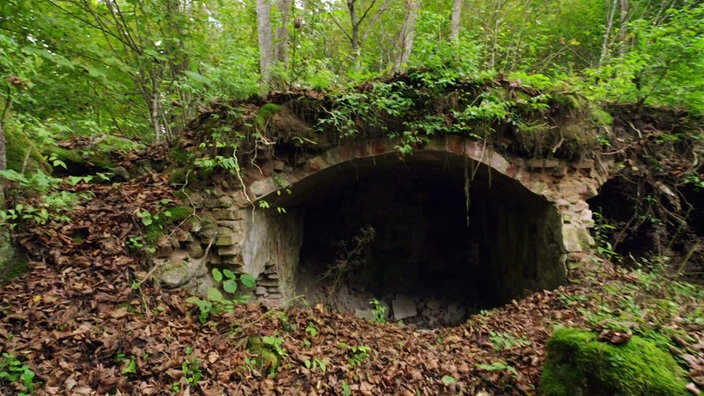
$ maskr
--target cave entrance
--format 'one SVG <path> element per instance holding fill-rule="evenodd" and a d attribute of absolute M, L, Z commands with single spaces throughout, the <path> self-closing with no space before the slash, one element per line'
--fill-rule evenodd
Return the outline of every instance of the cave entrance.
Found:
<path fill-rule="evenodd" d="M 310 304 L 322 303 L 333 309 L 372 318 L 371 298 L 388 307 L 388 318 L 427 327 L 451 326 L 464 322 L 470 314 L 497 306 L 534 289 L 556 287 L 564 278 L 564 254 L 561 242 L 561 222 L 557 210 L 545 199 L 531 192 L 516 181 L 471 160 L 448 153 L 420 152 L 402 161 L 394 155 L 355 160 L 336 165 L 305 178 L 295 185 L 290 196 L 281 198 L 279 203 L 291 208 L 287 214 L 299 217 L 300 247 L 291 287 Z"/>

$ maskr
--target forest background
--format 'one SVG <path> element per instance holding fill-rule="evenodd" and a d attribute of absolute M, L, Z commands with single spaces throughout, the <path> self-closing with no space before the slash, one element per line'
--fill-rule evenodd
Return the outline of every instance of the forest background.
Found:
<path fill-rule="evenodd" d="M 178 135 L 201 108 L 212 100 L 242 98 L 296 87 L 334 90 L 415 67 L 448 82 L 459 76 L 482 79 L 501 76 L 541 90 L 546 87 L 581 94 L 596 102 L 612 101 L 685 107 L 695 114 L 704 113 L 704 2 L 692 0 L 425 0 L 261 0 L 253 1 L 127 0 L 5 0 L 0 7 L 0 169 L 5 169 L 5 135 L 12 131 L 20 132 L 42 147 L 70 137 L 116 135 L 145 142 L 166 141 Z"/>

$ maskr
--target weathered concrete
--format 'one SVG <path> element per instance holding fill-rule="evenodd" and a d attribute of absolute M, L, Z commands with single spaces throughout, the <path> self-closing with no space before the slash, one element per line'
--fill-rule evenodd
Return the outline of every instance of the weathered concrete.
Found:
<path fill-rule="evenodd" d="M 240 273 L 249 273 L 257 278 L 256 296 L 270 304 L 287 304 L 295 295 L 295 280 L 303 237 L 305 207 L 327 190 L 341 188 L 340 183 L 394 166 L 428 167 L 448 170 L 455 179 L 469 178 L 468 183 L 480 183 L 484 192 L 493 195 L 489 201 L 480 204 L 480 220 L 491 225 L 493 234 L 482 237 L 481 255 L 490 256 L 491 270 L 484 273 L 486 286 L 501 301 L 507 301 L 526 290 L 556 287 L 566 279 L 566 262 L 594 244 L 588 230 L 592 225 L 592 214 L 586 200 L 596 195 L 598 188 L 607 179 L 609 163 L 597 168 L 591 159 L 571 163 L 554 159 L 526 159 L 506 157 L 476 141 L 452 136 L 442 136 L 415 150 L 413 155 L 401 158 L 395 148 L 397 141 L 386 139 L 343 144 L 313 155 L 304 153 L 288 159 L 278 158 L 245 170 L 246 190 L 214 191 L 208 196 L 194 198 L 202 204 L 202 222 L 194 225 L 192 232 L 195 245 L 188 249 L 197 261 L 210 241 L 215 240 L 206 260 L 206 265 L 228 267 Z"/>

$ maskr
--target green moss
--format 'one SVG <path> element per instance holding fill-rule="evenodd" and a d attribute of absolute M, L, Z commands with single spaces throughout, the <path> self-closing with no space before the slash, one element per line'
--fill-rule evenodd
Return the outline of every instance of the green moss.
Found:
<path fill-rule="evenodd" d="M 41 153 L 33 142 L 15 128 L 8 125 L 8 128 L 5 129 L 7 169 L 13 170 L 17 172 L 24 170 L 25 174 L 32 174 L 38 171 L 50 174 L 51 168 L 46 158 Z"/>
<path fill-rule="evenodd" d="M 678 367 L 671 355 L 657 348 L 654 343 L 636 335 L 627 343 L 618 346 L 597 341 L 597 335 L 591 332 L 575 329 L 558 329 L 547 345 L 547 356 L 540 382 L 540 389 L 544 395 L 686 395 L 682 369 Z"/>
<path fill-rule="evenodd" d="M 274 115 L 282 110 L 282 106 L 277 104 L 269 103 L 264 105 L 258 110 L 256 118 L 256 123 L 259 128 L 263 128 L 269 121 Z"/>
<path fill-rule="evenodd" d="M 248 338 L 247 347 L 250 352 L 257 355 L 256 361 L 259 371 L 267 371 L 270 373 L 275 373 L 280 364 L 280 358 L 272 348 L 266 344 L 264 342 L 261 337 L 252 336 Z"/>
<path fill-rule="evenodd" d="M 0 230 L 0 285 L 10 280 L 26 273 L 29 271 L 28 261 L 27 257 L 19 253 L 13 246 L 8 230 Z"/>
<path fill-rule="evenodd" d="M 611 126 L 613 123 L 613 117 L 607 112 L 598 107 L 592 105 L 589 109 L 590 113 L 590 117 L 591 121 L 598 125 L 603 126 Z"/>
<path fill-rule="evenodd" d="M 178 205 L 168 209 L 162 213 L 162 216 L 160 216 L 160 220 L 163 216 L 164 222 L 172 222 L 184 220 L 193 214 L 193 207 L 184 205 Z"/>
<path fill-rule="evenodd" d="M 50 150 L 50 154 L 54 154 L 56 158 L 64 162 L 69 169 L 76 168 L 96 168 L 99 170 L 110 170 L 116 166 L 107 152 L 84 150 L 71 150 L 58 147 L 52 147 Z"/>
<path fill-rule="evenodd" d="M 558 105 L 563 107 L 568 110 L 574 110 L 582 108 L 586 103 L 586 99 L 577 95 L 572 94 L 560 93 L 553 93 L 549 104 L 552 106 Z"/>
<path fill-rule="evenodd" d="M 192 206 L 178 205 L 165 210 L 153 217 L 153 221 L 150 225 L 146 227 L 144 236 L 145 240 L 148 244 L 154 244 L 158 242 L 165 233 L 165 230 L 169 228 L 168 225 L 177 223 L 187 218 L 193 214 L 193 210 Z"/>

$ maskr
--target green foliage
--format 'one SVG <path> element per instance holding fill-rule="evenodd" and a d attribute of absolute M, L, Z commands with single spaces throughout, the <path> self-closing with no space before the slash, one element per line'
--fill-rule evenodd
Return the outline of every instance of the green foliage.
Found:
<path fill-rule="evenodd" d="M 562 328 L 556 331 L 547 345 L 547 356 L 540 382 L 540 389 L 546 395 L 571 395 L 578 391 L 595 394 L 649 395 L 653 394 L 672 395 L 682 395 L 686 394 L 683 372 L 668 353 L 659 349 L 651 342 L 636 336 L 626 343 L 618 346 L 597 341 L 596 334 L 584 330 Z"/>
<path fill-rule="evenodd" d="M 77 194 L 58 189 L 63 180 L 49 176 L 39 171 L 29 176 L 18 173 L 13 170 L 0 171 L 0 178 L 13 183 L 14 190 L 11 201 L 20 202 L 9 206 L 8 209 L 0 211 L 0 222 L 9 224 L 14 227 L 24 222 L 39 224 L 45 224 L 50 221 L 63 222 L 71 222 L 67 214 L 79 200 L 89 198 L 90 194 Z M 24 203 L 28 197 L 42 197 L 32 200 L 34 204 Z"/>
<path fill-rule="evenodd" d="M 370 347 L 364 345 L 356 346 L 351 347 L 345 344 L 339 344 L 339 346 L 347 351 L 348 362 L 351 368 L 355 368 L 357 366 L 361 364 L 369 358 L 372 350 Z"/>
<path fill-rule="evenodd" d="M 593 230 L 595 243 L 596 243 L 597 253 L 610 260 L 617 261 L 622 261 L 622 256 L 614 250 L 610 240 L 613 230 L 615 230 L 615 226 L 607 223 L 602 215 L 598 212 L 593 212 L 594 224 Z"/>
<path fill-rule="evenodd" d="M 490 364 L 477 364 L 476 366 L 482 370 L 491 371 L 507 371 L 515 376 L 519 375 L 517 371 L 514 366 L 509 365 L 501 361 L 497 361 Z"/>
<path fill-rule="evenodd" d="M 494 350 L 500 351 L 508 349 L 530 345 L 530 341 L 526 339 L 518 337 L 506 332 L 496 332 L 492 331 L 490 334 L 489 340 L 491 343 Z"/>
<path fill-rule="evenodd" d="M 372 298 L 369 302 L 372 306 L 372 313 L 374 321 L 378 323 L 386 323 L 386 315 L 387 307 L 382 302 L 375 298 Z"/>
<path fill-rule="evenodd" d="M 212 287 L 207 290 L 207 299 L 203 299 L 195 296 L 187 297 L 186 302 L 196 305 L 199 311 L 199 321 L 204 324 L 207 323 L 208 319 L 211 314 L 217 314 L 223 312 L 233 312 L 235 304 L 247 302 L 251 297 L 248 295 L 233 297 L 224 296 L 218 287 Z M 221 270 L 214 267 L 211 271 L 215 282 L 218 282 L 224 291 L 231 295 L 236 294 L 238 287 L 237 281 L 238 277 L 235 273 L 228 269 Z M 244 286 L 248 288 L 254 288 L 256 285 L 256 279 L 252 276 L 246 273 L 239 276 L 239 282 Z"/>
<path fill-rule="evenodd" d="M 35 377 L 35 374 L 28 365 L 23 364 L 18 358 L 13 355 L 3 351 L 2 357 L 0 359 L 0 382 L 14 383 L 19 381 L 23 387 L 25 389 L 17 394 L 21 396 L 26 396 L 34 393 L 36 384 L 34 381 Z"/>
<path fill-rule="evenodd" d="M 269 375 L 274 376 L 280 366 L 282 360 L 288 356 L 288 354 L 284 346 L 285 340 L 281 337 L 274 335 L 275 336 L 249 337 L 247 342 L 247 346 L 250 352 L 257 355 L 256 361 L 257 367 L 261 372 L 267 372 Z"/>

